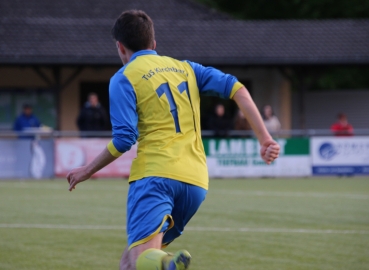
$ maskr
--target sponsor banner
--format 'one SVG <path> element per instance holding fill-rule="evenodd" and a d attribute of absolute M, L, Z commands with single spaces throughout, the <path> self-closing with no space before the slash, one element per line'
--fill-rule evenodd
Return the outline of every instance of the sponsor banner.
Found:
<path fill-rule="evenodd" d="M 0 158 L 0 179 L 4 179 L 19 178 L 23 179 L 31 178 L 33 179 L 50 178 L 54 176 L 54 145 L 53 140 L 43 140 L 21 139 L 16 140 L 4 139 L 0 141 L 0 147 L 1 151 Z"/>
<path fill-rule="evenodd" d="M 316 175 L 338 175 L 369 174 L 369 137 L 364 137 L 356 136 L 354 137 L 312 137 L 311 142 L 312 172 Z"/>
<path fill-rule="evenodd" d="M 281 149 L 280 157 L 276 161 L 269 165 L 265 164 L 259 155 L 260 149 L 259 142 L 255 139 L 208 139 L 203 139 L 209 172 L 209 177 L 252 177 L 307 176 L 311 175 L 311 163 L 309 153 L 309 139 L 305 138 L 278 139 Z"/>
<path fill-rule="evenodd" d="M 96 156 L 100 154 L 110 141 L 110 139 L 80 138 L 76 139 L 55 139 L 55 174 L 64 178 L 71 169 L 85 165 L 91 162 Z M 136 156 L 137 149 L 135 144 L 131 149 L 116 160 L 95 174 L 94 177 L 128 177 L 130 172 L 130 168 L 133 160 Z"/>

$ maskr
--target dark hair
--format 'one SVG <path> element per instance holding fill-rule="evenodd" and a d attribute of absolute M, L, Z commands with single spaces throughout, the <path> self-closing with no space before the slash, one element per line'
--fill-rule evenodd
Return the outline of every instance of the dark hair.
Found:
<path fill-rule="evenodd" d="M 272 116 L 276 115 L 274 113 L 273 107 L 272 109 L 271 105 L 267 105 L 269 104 L 263 106 L 261 111 L 260 112 L 260 113 L 262 117 L 262 119 L 266 120 L 267 118 L 265 114 L 265 109 L 266 107 L 270 107 L 271 109 L 271 114 Z"/>
<path fill-rule="evenodd" d="M 114 39 L 122 43 L 125 47 L 134 52 L 150 48 L 153 48 L 155 39 L 153 23 L 151 19 L 144 11 L 138 10 L 129 10 L 122 13 L 116 21 L 113 27 L 111 32 Z"/>
<path fill-rule="evenodd" d="M 337 118 L 340 120 L 348 117 L 343 113 L 341 112 L 337 114 Z"/>
<path fill-rule="evenodd" d="M 92 97 L 92 96 L 96 96 L 98 99 L 98 95 L 94 92 L 90 92 L 88 95 L 88 99 Z"/>
<path fill-rule="evenodd" d="M 32 109 L 32 105 L 28 103 L 24 103 L 22 107 L 24 109 Z"/>

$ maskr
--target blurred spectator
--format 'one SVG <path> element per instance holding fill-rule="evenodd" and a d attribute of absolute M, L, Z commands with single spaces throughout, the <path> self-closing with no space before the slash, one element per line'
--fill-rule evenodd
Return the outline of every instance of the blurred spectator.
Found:
<path fill-rule="evenodd" d="M 262 115 L 264 122 L 265 125 L 267 129 L 270 133 L 278 132 L 281 128 L 281 125 L 278 119 L 274 114 L 271 106 L 269 105 L 265 105 L 263 108 Z"/>
<path fill-rule="evenodd" d="M 250 131 L 251 129 L 251 127 L 244 115 L 242 111 L 238 109 L 236 115 L 234 119 L 234 130 L 241 130 Z M 248 137 L 250 136 L 246 136 L 244 137 Z"/>
<path fill-rule="evenodd" d="M 347 117 L 345 114 L 341 113 L 340 112 L 337 116 L 337 122 L 335 123 L 331 126 L 331 130 L 335 135 L 336 136 L 352 136 L 353 134 L 353 129 L 352 125 L 348 123 Z"/>
<path fill-rule="evenodd" d="M 209 128 L 214 131 L 214 136 L 217 137 L 224 137 L 228 136 L 228 132 L 231 128 L 231 121 L 226 117 L 225 113 L 225 109 L 224 105 L 220 104 L 217 104 L 215 108 L 215 113 L 210 119 L 209 124 Z"/>
<path fill-rule="evenodd" d="M 108 124 L 108 118 L 105 109 L 100 105 L 97 94 L 91 92 L 88 96 L 88 100 L 84 106 L 81 110 L 77 120 L 77 124 L 80 131 L 102 131 L 106 129 Z"/>
<path fill-rule="evenodd" d="M 23 107 L 22 112 L 16 119 L 14 123 L 13 128 L 15 131 L 24 131 L 29 128 L 38 128 L 42 125 L 41 124 L 39 120 L 33 113 L 33 109 L 31 105 L 29 104 L 24 104 Z"/>

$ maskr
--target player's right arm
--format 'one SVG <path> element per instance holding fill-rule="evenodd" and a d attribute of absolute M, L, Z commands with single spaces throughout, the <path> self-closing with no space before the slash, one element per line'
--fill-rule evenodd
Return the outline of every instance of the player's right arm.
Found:
<path fill-rule="evenodd" d="M 136 98 L 134 90 L 127 78 L 121 72 L 116 74 L 115 74 L 111 80 L 109 88 L 110 108 L 111 121 L 113 129 L 113 138 L 102 152 L 90 163 L 79 168 L 74 169 L 67 175 L 67 179 L 70 185 L 68 190 L 72 191 L 78 183 L 82 182 L 90 178 L 95 173 L 109 164 L 124 153 L 129 150 L 136 141 L 138 136 L 137 125 L 138 118 L 136 110 Z"/>
<path fill-rule="evenodd" d="M 222 72 L 221 71 L 211 67 L 205 67 L 199 64 L 188 61 L 194 71 L 196 78 L 198 87 L 201 94 L 206 95 L 217 96 L 223 98 L 229 98 L 235 100 L 238 106 L 244 114 L 250 124 L 258 139 L 261 146 L 261 156 L 268 165 L 278 157 L 280 148 L 277 142 L 274 141 L 266 128 L 259 112 L 247 89 L 233 76 Z"/>

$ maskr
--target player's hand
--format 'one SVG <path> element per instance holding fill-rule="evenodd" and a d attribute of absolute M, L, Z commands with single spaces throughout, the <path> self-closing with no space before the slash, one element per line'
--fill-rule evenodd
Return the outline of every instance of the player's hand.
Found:
<path fill-rule="evenodd" d="M 78 183 L 82 182 L 90 178 L 92 176 L 88 173 L 86 165 L 82 167 L 76 168 L 70 171 L 67 176 L 67 179 L 70 186 L 69 187 L 69 191 L 72 191 Z"/>
<path fill-rule="evenodd" d="M 280 150 L 280 145 L 279 147 L 278 143 L 273 140 L 268 140 L 262 143 L 260 153 L 262 158 L 268 165 L 272 163 L 276 158 L 278 158 Z"/>

